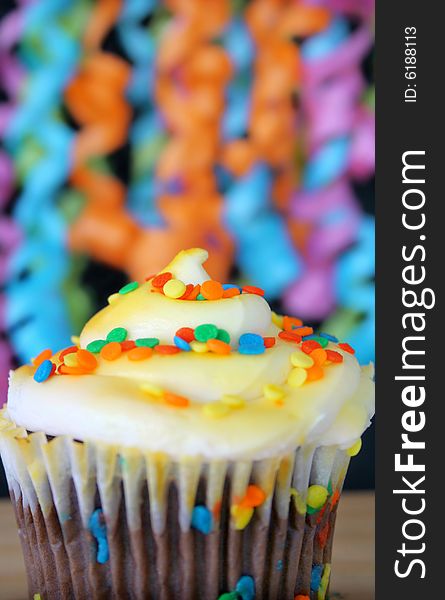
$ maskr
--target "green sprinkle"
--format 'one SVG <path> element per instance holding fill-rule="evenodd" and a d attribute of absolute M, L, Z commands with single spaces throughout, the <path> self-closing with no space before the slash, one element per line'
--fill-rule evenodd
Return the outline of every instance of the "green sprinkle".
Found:
<path fill-rule="evenodd" d="M 136 347 L 137 346 L 141 347 L 143 346 L 152 348 L 156 346 L 161 342 L 158 338 L 140 338 L 135 340 Z"/>
<path fill-rule="evenodd" d="M 218 600 L 238 600 L 239 596 L 240 597 L 238 593 L 235 591 L 232 592 L 224 593 L 218 597 Z"/>
<path fill-rule="evenodd" d="M 230 336 L 228 332 L 226 330 L 222 329 L 218 329 L 217 338 L 217 339 L 229 344 L 230 342 Z"/>
<path fill-rule="evenodd" d="M 129 293 L 133 291 L 139 287 L 139 283 L 135 281 L 129 283 L 124 286 L 119 290 L 119 294 L 123 294 L 122 295 Z"/>
<path fill-rule="evenodd" d="M 107 342 L 123 342 L 127 337 L 127 331 L 125 328 L 117 327 L 119 328 L 115 328 L 108 333 L 107 338 L 106 337 Z"/>
<path fill-rule="evenodd" d="M 194 334 L 197 341 L 203 342 L 207 342 L 208 340 L 217 338 L 218 333 L 218 329 L 215 325 L 211 324 L 202 324 L 195 328 Z"/>
<path fill-rule="evenodd" d="M 92 353 L 99 353 L 103 347 L 107 344 L 107 341 L 103 340 L 95 340 L 91 342 L 86 346 L 86 349 Z"/>
<path fill-rule="evenodd" d="M 200 293 L 199 293 L 196 299 L 196 300 L 200 301 L 204 301 L 207 299 Z"/>
<path fill-rule="evenodd" d="M 319 512 L 320 508 L 315 508 L 308 506 L 307 507 L 307 513 L 311 515 L 317 513 L 315 512 Z"/>
<path fill-rule="evenodd" d="M 328 345 L 329 341 L 329 340 L 323 337 L 319 336 L 313 336 L 315 337 L 311 339 L 313 339 L 316 341 L 324 348 Z"/>

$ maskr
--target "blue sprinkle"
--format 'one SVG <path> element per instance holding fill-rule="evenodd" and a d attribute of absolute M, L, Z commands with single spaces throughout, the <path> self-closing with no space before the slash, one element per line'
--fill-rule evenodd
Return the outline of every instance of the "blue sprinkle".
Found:
<path fill-rule="evenodd" d="M 277 561 L 276 570 L 278 571 L 282 571 L 283 567 L 283 560 L 281 559 Z"/>
<path fill-rule="evenodd" d="M 260 346 L 264 347 L 264 341 L 262 337 L 260 335 L 252 333 L 245 333 L 240 336 L 239 340 L 239 344 L 242 345 Z"/>
<path fill-rule="evenodd" d="M 103 564 L 107 562 L 109 558 L 109 549 L 107 539 L 107 533 L 106 526 L 102 519 L 103 513 L 102 509 L 98 508 L 93 512 L 89 520 L 89 528 L 92 534 L 97 539 L 97 563 Z"/>
<path fill-rule="evenodd" d="M 187 342 L 180 337 L 178 336 L 174 336 L 174 344 L 179 348 L 182 350 L 186 351 L 190 351 L 192 349 L 191 348 L 188 342 Z"/>
<path fill-rule="evenodd" d="M 337 343 L 339 342 L 338 338 L 330 334 L 322 332 L 320 332 L 319 335 L 320 336 L 332 342 Z"/>
<path fill-rule="evenodd" d="M 39 383 L 46 381 L 50 377 L 53 367 L 53 363 L 49 360 L 44 360 L 39 366 L 34 374 L 34 380 Z"/>
<path fill-rule="evenodd" d="M 323 565 L 315 564 L 317 565 L 313 565 L 311 576 L 311 582 L 310 587 L 312 591 L 318 591 L 319 587 L 320 587 L 322 574 L 323 570 Z"/>
<path fill-rule="evenodd" d="M 237 593 L 241 596 L 241 600 L 254 600 L 255 596 L 255 586 L 254 579 L 250 576 L 242 576 L 238 581 L 235 589 Z"/>
<path fill-rule="evenodd" d="M 235 288 L 240 290 L 241 292 L 241 288 L 238 285 L 229 283 L 225 284 L 222 285 L 222 286 L 224 290 L 231 289 Z"/>
<path fill-rule="evenodd" d="M 212 530 L 213 524 L 213 520 L 212 515 L 208 508 L 202 505 L 198 505 L 193 508 L 191 522 L 191 526 L 207 536 Z"/>
<path fill-rule="evenodd" d="M 266 351 L 264 346 L 248 344 L 244 344 L 239 346 L 238 350 L 240 354 L 251 355 L 255 355 L 262 354 Z"/>

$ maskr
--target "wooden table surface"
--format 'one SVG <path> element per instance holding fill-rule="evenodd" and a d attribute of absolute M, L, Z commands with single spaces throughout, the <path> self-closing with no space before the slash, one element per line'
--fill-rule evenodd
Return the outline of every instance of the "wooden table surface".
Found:
<path fill-rule="evenodd" d="M 345 492 L 340 503 L 336 529 L 334 548 L 333 573 L 331 588 L 332 592 L 331 596 L 332 600 L 374 600 L 374 495 L 366 492 Z M 27 600 L 24 567 L 12 509 L 8 500 L 0 500 L 0 600 Z"/>

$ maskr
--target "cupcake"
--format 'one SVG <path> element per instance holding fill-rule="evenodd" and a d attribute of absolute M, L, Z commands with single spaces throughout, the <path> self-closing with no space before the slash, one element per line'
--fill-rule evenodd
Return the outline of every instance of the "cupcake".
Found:
<path fill-rule="evenodd" d="M 373 415 L 372 367 L 360 367 L 350 346 L 325 333 L 316 333 L 298 319 L 273 313 L 259 288 L 214 282 L 203 267 L 208 252 L 195 248 L 181 253 L 161 272 L 141 283 L 131 282 L 110 297 L 108 306 L 92 317 L 72 346 L 55 353 L 47 348 L 30 364 L 11 372 L 8 403 L 0 414 L 0 446 L 26 563 L 30 598 L 45 600 L 77 599 L 228 600 L 324 600 L 328 595 L 333 534 L 338 503 L 350 458 L 360 450 L 360 437 Z"/>

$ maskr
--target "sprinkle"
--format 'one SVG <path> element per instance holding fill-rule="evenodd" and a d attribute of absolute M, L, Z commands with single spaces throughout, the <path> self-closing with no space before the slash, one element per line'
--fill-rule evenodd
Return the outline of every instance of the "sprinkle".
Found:
<path fill-rule="evenodd" d="M 124 286 L 119 290 L 119 294 L 124 295 L 129 293 L 135 290 L 139 287 L 139 283 L 135 281 L 129 283 Z"/>
<path fill-rule="evenodd" d="M 232 298 L 239 295 L 241 293 L 239 289 L 235 287 L 231 287 L 233 288 L 225 289 L 223 292 L 223 298 Z"/>
<path fill-rule="evenodd" d="M 216 354 L 227 355 L 231 353 L 231 346 L 227 343 L 218 339 L 211 339 L 207 341 L 207 346 L 210 351 Z"/>
<path fill-rule="evenodd" d="M 245 333 L 240 336 L 239 340 L 239 344 L 242 345 L 258 345 L 262 347 L 264 347 L 264 341 L 262 337 L 262 336 L 252 333 Z"/>
<path fill-rule="evenodd" d="M 86 346 L 87 350 L 93 353 L 99 353 L 102 349 L 107 343 L 105 340 L 95 340 L 91 342 Z"/>
<path fill-rule="evenodd" d="M 327 563 L 324 568 L 323 574 L 318 591 L 318 600 L 325 600 L 327 591 L 328 589 L 331 570 L 331 564 Z"/>
<path fill-rule="evenodd" d="M 115 360 L 120 357 L 122 352 L 120 344 L 117 342 L 110 342 L 104 346 L 100 352 L 100 355 L 104 360 L 111 361 Z"/>
<path fill-rule="evenodd" d="M 114 304 L 115 304 L 118 299 L 119 299 L 120 295 L 119 293 L 114 293 L 109 296 L 107 300 L 109 305 Z"/>
<path fill-rule="evenodd" d="M 301 351 L 297 351 L 292 353 L 290 358 L 291 362 L 294 367 L 300 367 L 306 369 L 312 367 L 314 364 L 314 359 L 310 356 Z"/>
<path fill-rule="evenodd" d="M 139 361 L 147 359 L 151 357 L 153 353 L 152 349 L 148 347 L 140 346 L 141 347 L 136 347 L 129 351 L 127 355 L 128 359 L 132 361 Z"/>
<path fill-rule="evenodd" d="M 239 600 L 239 596 L 237 592 L 226 592 L 228 593 L 224 593 L 218 597 L 218 600 Z"/>
<path fill-rule="evenodd" d="M 201 301 L 203 301 L 207 299 L 200 293 L 199 292 L 196 298 L 196 300 Z"/>
<path fill-rule="evenodd" d="M 254 600 L 255 596 L 255 585 L 254 580 L 251 576 L 243 575 L 238 581 L 234 590 L 241 596 L 241 600 Z"/>
<path fill-rule="evenodd" d="M 107 342 L 122 342 L 126 339 L 127 335 L 127 331 L 126 329 L 121 327 L 118 327 L 111 330 L 106 337 Z"/>
<path fill-rule="evenodd" d="M 69 366 L 65 364 L 61 364 L 58 368 L 58 373 L 62 375 L 81 375 L 88 374 L 91 372 L 90 371 L 78 366 Z"/>
<path fill-rule="evenodd" d="M 166 403 L 167 404 L 175 407 L 182 408 L 188 407 L 190 405 L 190 401 L 186 398 L 182 396 L 169 392 L 165 392 L 164 395 L 164 399 Z"/>
<path fill-rule="evenodd" d="M 231 289 L 238 289 L 238 291 L 240 291 L 240 287 L 235 284 L 231 283 L 225 283 L 227 284 L 223 284 L 222 286 L 225 291 Z"/>
<path fill-rule="evenodd" d="M 183 327 L 179 329 L 178 329 L 175 335 L 178 337 L 182 338 L 184 340 L 189 343 L 195 339 L 194 335 L 194 331 L 192 328 L 188 327 Z"/>
<path fill-rule="evenodd" d="M 74 345 L 66 348 L 59 353 L 59 360 L 62 361 L 67 354 L 77 353 L 78 347 Z"/>
<path fill-rule="evenodd" d="M 301 346 L 301 350 L 307 354 L 309 354 L 314 350 L 317 348 L 321 348 L 321 346 L 317 341 L 311 340 L 309 341 L 304 341 Z"/>
<path fill-rule="evenodd" d="M 171 279 L 166 282 L 162 289 L 163 289 L 164 294 L 168 297 L 172 299 L 177 299 L 181 297 L 185 293 L 186 289 L 185 284 L 181 281 L 177 279 Z"/>
<path fill-rule="evenodd" d="M 347 343 L 339 343 L 338 346 L 343 350 L 351 354 L 355 354 L 355 350 Z"/>
<path fill-rule="evenodd" d="M 314 360 L 315 365 L 321 366 L 325 363 L 327 359 L 327 355 L 325 350 L 321 348 L 317 348 L 310 353 L 310 357 Z"/>
<path fill-rule="evenodd" d="M 137 346 L 136 345 L 135 341 L 131 340 L 126 340 L 122 342 L 120 342 L 122 352 L 127 352 L 135 348 Z"/>
<path fill-rule="evenodd" d="M 357 455 L 360 451 L 362 446 L 362 441 L 360 437 L 351 447 L 346 450 L 347 455 L 351 457 L 353 457 Z"/>
<path fill-rule="evenodd" d="M 263 393 L 266 399 L 272 401 L 278 401 L 282 400 L 285 396 L 285 392 L 280 386 L 273 384 L 268 384 L 263 387 Z"/>
<path fill-rule="evenodd" d="M 309 507 L 316 510 L 320 509 L 325 503 L 328 497 L 328 491 L 326 487 L 319 485 L 311 485 L 308 489 L 306 502 Z"/>
<path fill-rule="evenodd" d="M 200 294 L 200 285 L 195 285 L 197 286 L 194 286 L 191 292 L 184 297 L 185 300 L 192 301 L 196 300 L 198 295 Z"/>
<path fill-rule="evenodd" d="M 324 373 L 323 368 L 318 365 L 315 365 L 306 371 L 307 375 L 307 380 L 310 381 L 315 381 L 320 379 L 324 377 Z"/>
<path fill-rule="evenodd" d="M 320 332 L 319 335 L 321 337 L 325 338 L 329 341 L 333 342 L 334 343 L 338 343 L 338 338 L 330 334 L 324 332 Z"/>
<path fill-rule="evenodd" d="M 326 350 L 325 351 L 327 356 L 327 360 L 334 363 L 340 363 L 344 360 L 342 355 L 336 351 L 328 349 Z"/>
<path fill-rule="evenodd" d="M 140 390 L 143 392 L 159 398 L 164 396 L 164 390 L 160 387 L 154 384 L 148 383 L 150 382 L 146 382 L 140 385 Z"/>
<path fill-rule="evenodd" d="M 315 564 L 312 568 L 311 577 L 310 587 L 312 591 L 317 592 L 320 586 L 323 568 L 323 565 L 319 564 Z"/>
<path fill-rule="evenodd" d="M 79 366 L 77 355 L 77 351 L 76 349 L 76 353 L 69 353 L 65 355 L 63 361 L 65 365 L 71 367 L 75 367 Z"/>
<path fill-rule="evenodd" d="M 272 322 L 280 329 L 284 329 L 283 323 L 284 321 L 284 317 L 283 315 L 279 315 L 275 312 L 273 310 L 271 314 Z"/>
<path fill-rule="evenodd" d="M 286 331 L 291 331 L 296 328 L 301 327 L 303 326 L 303 322 L 299 319 L 294 317 L 287 316 L 283 316 L 282 321 L 282 328 Z"/>
<path fill-rule="evenodd" d="M 79 349 L 77 352 L 77 358 L 79 366 L 87 370 L 92 371 L 97 368 L 98 364 L 96 357 L 92 353 L 87 350 L 83 349 Z"/>
<path fill-rule="evenodd" d="M 305 382 L 308 376 L 308 370 L 298 367 L 294 367 L 291 371 L 288 377 L 287 382 L 291 387 L 297 388 L 302 386 Z"/>
<path fill-rule="evenodd" d="M 189 294 L 190 295 L 194 288 L 194 285 L 192 284 L 187 284 L 183 295 L 179 298 L 177 299 L 183 300 L 188 299 Z"/>
<path fill-rule="evenodd" d="M 313 328 L 308 326 L 300 326 L 292 329 L 302 337 L 313 335 Z"/>
<path fill-rule="evenodd" d="M 301 337 L 301 336 L 297 334 L 290 331 L 282 331 L 278 333 L 278 337 L 283 340 L 291 342 L 300 343 L 302 338 Z"/>
<path fill-rule="evenodd" d="M 202 505 L 198 505 L 193 508 L 191 518 L 191 526 L 195 529 L 206 535 L 211 533 L 213 525 L 213 519 L 212 514 L 207 507 Z"/>
<path fill-rule="evenodd" d="M 222 285 L 220 282 L 212 280 L 207 280 L 201 284 L 201 294 L 208 300 L 217 300 L 222 298 L 224 290 Z"/>
<path fill-rule="evenodd" d="M 276 341 L 275 337 L 263 337 L 263 341 L 265 348 L 270 348 L 274 346 L 276 342 Z"/>
<path fill-rule="evenodd" d="M 303 595 L 299 594 L 294 597 L 294 600 L 310 600 L 310 597 L 307 595 Z"/>
<path fill-rule="evenodd" d="M 92 535 L 97 539 L 97 563 L 103 564 L 107 562 L 109 558 L 109 549 L 107 539 L 107 533 L 106 526 L 104 522 L 103 513 L 102 509 L 98 508 L 91 515 L 88 525 Z"/>
<path fill-rule="evenodd" d="M 276 570 L 278 571 L 282 571 L 283 569 L 283 560 L 281 559 L 279 559 L 276 564 Z"/>
<path fill-rule="evenodd" d="M 35 367 L 39 367 L 44 361 L 49 359 L 51 358 L 53 353 L 51 349 L 48 348 L 40 352 L 36 358 L 34 358 L 32 362 Z"/>
<path fill-rule="evenodd" d="M 191 349 L 190 344 L 181 337 L 175 335 L 173 340 L 176 347 L 177 347 L 181 350 L 186 351 L 190 351 Z"/>
<path fill-rule="evenodd" d="M 162 289 L 167 282 L 173 277 L 171 273 L 169 272 L 164 272 L 154 277 L 151 283 L 153 287 Z"/>
<path fill-rule="evenodd" d="M 265 294 L 264 290 L 261 288 L 254 286 L 253 286 L 247 285 L 249 286 L 244 286 L 242 289 L 243 293 L 256 294 L 254 295 L 264 296 Z"/>
<path fill-rule="evenodd" d="M 159 344 L 154 347 L 156 353 L 163 355 L 171 355 L 179 353 L 181 351 L 177 346 L 173 345 L 163 345 Z"/>
<path fill-rule="evenodd" d="M 290 490 L 290 494 L 293 499 L 295 507 L 297 511 L 300 515 L 305 515 L 307 511 L 307 507 L 306 503 L 301 495 L 296 489 L 291 487 Z"/>
<path fill-rule="evenodd" d="M 160 342 L 161 341 L 157 338 L 139 338 L 135 340 L 136 347 L 137 346 L 146 346 L 152 348 L 156 347 Z"/>
<path fill-rule="evenodd" d="M 254 508 L 259 506 L 263 504 L 266 498 L 266 494 L 261 488 L 256 485 L 248 485 L 245 495 L 239 504 L 240 507 L 249 507 Z"/>
<path fill-rule="evenodd" d="M 37 593 L 33 595 L 33 600 L 42 600 L 41 597 L 42 596 L 38 593 Z"/>
<path fill-rule="evenodd" d="M 250 355 L 254 355 L 263 354 L 265 350 L 264 343 L 262 346 L 255 344 L 242 344 L 244 345 L 240 345 L 238 350 L 240 354 Z"/>
<path fill-rule="evenodd" d="M 202 342 L 206 342 L 210 339 L 216 339 L 218 334 L 218 329 L 215 325 L 211 324 L 202 324 L 195 328 L 195 340 Z"/>
<path fill-rule="evenodd" d="M 233 395 L 226 394 L 222 396 L 220 401 L 230 407 L 235 409 L 244 407 L 246 403 L 244 399 L 241 396 Z"/>
<path fill-rule="evenodd" d="M 235 529 L 239 530 L 243 530 L 247 526 L 251 519 L 254 513 L 254 509 L 250 507 L 241 507 L 235 504 L 231 506 L 231 514 L 234 520 Z"/>
<path fill-rule="evenodd" d="M 306 341 L 314 341 L 319 343 L 322 348 L 326 348 L 329 342 L 326 338 L 316 335 L 309 335 L 304 337 L 305 342 Z"/>
<path fill-rule="evenodd" d="M 222 341 L 228 344 L 230 343 L 231 337 L 230 339 L 230 334 L 224 329 L 218 329 L 217 338 L 217 339 Z"/>
<path fill-rule="evenodd" d="M 36 382 L 41 383 L 45 381 L 49 378 L 54 374 L 56 368 L 55 364 L 51 360 L 45 359 L 38 367 L 35 372 L 33 377 Z"/>
<path fill-rule="evenodd" d="M 203 412 L 206 417 L 214 419 L 218 419 L 223 417 L 227 415 L 230 411 L 230 407 L 226 404 L 217 401 L 217 402 L 206 403 L 203 407 Z"/>
<path fill-rule="evenodd" d="M 204 353 L 208 352 L 208 348 L 206 343 L 196 341 L 192 341 L 190 344 L 191 349 L 195 352 L 200 353 Z"/>

